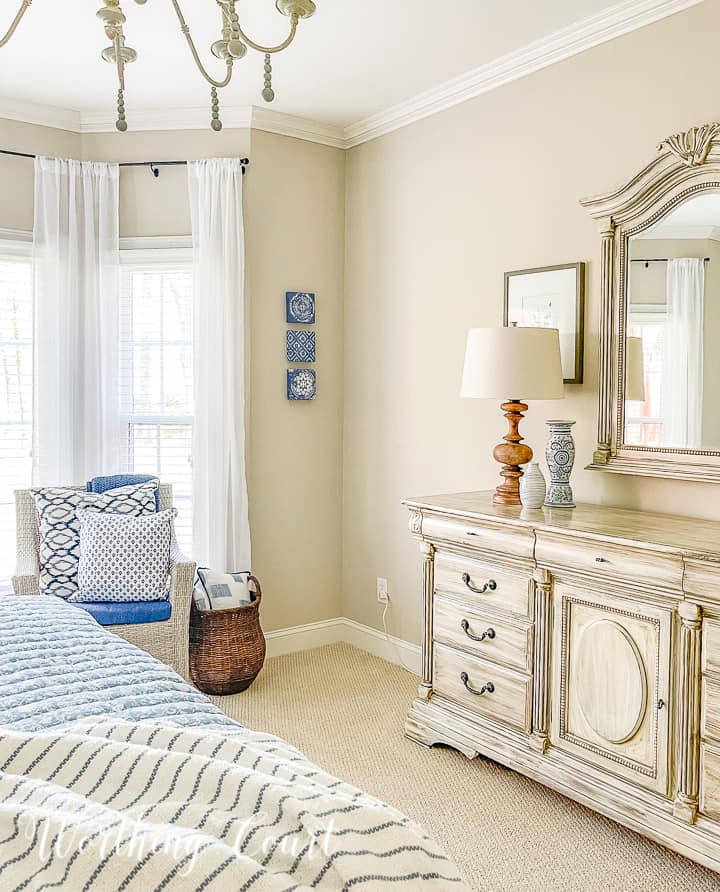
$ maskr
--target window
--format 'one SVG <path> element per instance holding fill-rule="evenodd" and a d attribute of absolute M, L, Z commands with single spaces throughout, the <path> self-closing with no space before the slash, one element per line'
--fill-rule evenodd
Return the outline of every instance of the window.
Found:
<path fill-rule="evenodd" d="M 0 589 L 7 589 L 16 565 L 14 489 L 30 486 L 32 467 L 32 419 L 33 319 L 31 241 L 28 234 L 27 240 L 12 238 L 0 239 Z"/>
<path fill-rule="evenodd" d="M 192 261 L 190 248 L 138 248 L 133 246 L 121 251 L 120 327 L 120 404 L 123 435 L 122 450 L 124 472 L 156 474 L 163 482 L 173 483 L 174 501 L 178 511 L 176 529 L 179 546 L 189 554 L 192 550 L 192 464 L 191 460 L 193 413 L 192 302 Z M 33 333 L 32 244 L 30 235 L 9 233 L 0 240 L 0 590 L 9 588 L 16 561 L 14 490 L 32 485 L 33 391 Z"/>
<path fill-rule="evenodd" d="M 120 325 L 120 410 L 122 414 L 123 448 L 127 472 L 152 474 L 173 485 L 174 503 L 178 510 L 175 526 L 179 545 L 185 553 L 192 553 L 192 431 L 193 425 L 192 258 L 190 248 L 123 247 L 121 254 Z"/>
<path fill-rule="evenodd" d="M 630 445 L 656 447 L 663 446 L 663 373 L 667 319 L 665 307 L 660 305 L 648 305 L 642 311 L 630 309 L 628 321 L 628 336 L 641 337 L 643 346 L 643 367 L 646 397 L 644 403 L 628 401 L 626 407 L 625 442 Z"/>

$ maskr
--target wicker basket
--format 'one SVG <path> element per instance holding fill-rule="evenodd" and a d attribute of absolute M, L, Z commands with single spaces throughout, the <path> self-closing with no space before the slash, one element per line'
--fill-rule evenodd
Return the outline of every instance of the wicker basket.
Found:
<path fill-rule="evenodd" d="M 241 692 L 250 686 L 262 669 L 266 652 L 266 642 L 260 625 L 259 612 L 262 596 L 261 586 L 256 577 L 250 575 L 249 580 L 254 586 L 255 599 L 250 605 L 223 610 L 199 610 L 192 600 L 190 621 L 190 676 L 193 683 L 203 692 L 216 695 L 226 695 Z"/>

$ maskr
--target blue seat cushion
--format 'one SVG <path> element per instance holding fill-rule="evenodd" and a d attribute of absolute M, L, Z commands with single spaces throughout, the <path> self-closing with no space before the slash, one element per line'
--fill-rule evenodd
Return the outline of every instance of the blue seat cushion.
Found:
<path fill-rule="evenodd" d="M 133 602 L 72 602 L 72 606 L 83 609 L 93 616 L 99 624 L 105 626 L 146 623 L 167 621 L 171 615 L 172 605 L 167 599 L 157 601 Z"/>

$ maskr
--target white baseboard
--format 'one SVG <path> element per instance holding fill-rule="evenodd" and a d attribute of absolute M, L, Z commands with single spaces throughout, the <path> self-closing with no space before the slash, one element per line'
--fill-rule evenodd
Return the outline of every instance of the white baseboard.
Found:
<path fill-rule="evenodd" d="M 374 655 L 401 666 L 419 676 L 421 675 L 421 651 L 419 646 L 393 636 L 386 636 L 384 632 L 346 618 L 342 618 L 343 630 L 342 640 Z"/>
<path fill-rule="evenodd" d="M 392 636 L 388 637 L 381 631 L 344 617 L 339 617 L 323 621 L 274 631 L 266 633 L 267 649 L 267 656 L 280 656 L 330 644 L 342 642 L 348 643 L 388 661 L 401 666 L 419 676 L 421 672 L 421 654 L 419 646 Z"/>
<path fill-rule="evenodd" d="M 338 642 L 344 640 L 340 633 L 343 621 L 342 617 L 328 620 L 266 632 L 267 656 L 279 656 Z"/>

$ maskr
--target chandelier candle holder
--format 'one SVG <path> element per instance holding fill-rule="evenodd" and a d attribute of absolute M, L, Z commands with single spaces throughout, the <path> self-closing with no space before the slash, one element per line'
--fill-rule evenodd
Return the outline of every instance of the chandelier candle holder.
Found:
<path fill-rule="evenodd" d="M 271 55 L 286 50 L 294 40 L 300 19 L 310 18 L 316 12 L 316 4 L 311 0 L 276 0 L 276 9 L 291 20 L 289 36 L 280 44 L 268 47 L 254 42 L 241 27 L 236 7 L 237 0 L 214 0 L 221 14 L 221 37 L 210 46 L 211 53 L 225 63 L 225 76 L 220 79 L 213 78 L 203 64 L 178 1 L 170 0 L 198 71 L 211 87 L 211 128 L 216 132 L 222 129 L 217 91 L 229 85 L 234 74 L 234 63 L 244 58 L 249 47 L 264 56 L 262 99 L 271 103 L 275 97 L 272 81 Z M 127 20 L 121 6 L 121 0 L 103 0 L 104 5 L 96 14 L 102 22 L 105 34 L 111 43 L 101 53 L 102 59 L 116 67 L 118 80 L 116 129 L 124 133 L 128 127 L 125 112 L 125 67 L 137 59 L 137 51 L 126 45 L 124 29 Z M 10 41 L 33 0 L 22 0 L 20 7 L 4 36 L 0 37 L 0 48 Z M 137 5 L 144 5 L 148 0 L 133 0 Z"/>

